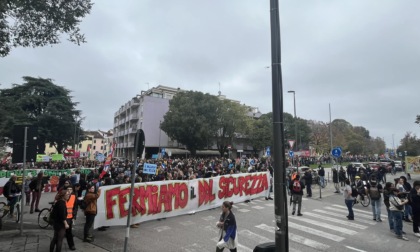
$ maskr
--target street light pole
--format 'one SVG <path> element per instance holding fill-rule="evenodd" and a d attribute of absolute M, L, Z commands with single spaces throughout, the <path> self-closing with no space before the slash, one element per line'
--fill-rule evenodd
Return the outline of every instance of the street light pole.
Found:
<path fill-rule="evenodd" d="M 286 185 L 285 162 L 284 133 L 283 104 L 283 91 L 281 67 L 281 51 L 279 5 L 279 0 L 270 0 L 270 13 L 271 35 L 271 58 L 272 80 L 272 94 L 273 116 L 273 131 L 274 143 L 273 147 L 274 167 L 274 188 L 275 200 L 274 198 L 276 227 L 275 234 L 275 252 L 289 252 L 289 247 L 288 224 Z"/>
<path fill-rule="evenodd" d="M 297 135 L 297 121 L 296 110 L 296 106 L 295 91 L 291 90 L 287 92 L 289 93 L 293 93 L 294 107 L 294 115 L 295 123 L 294 121 L 295 127 L 295 143 L 294 147 L 295 152 L 298 151 L 297 144 L 298 143 L 297 138 L 298 140 Z M 296 163 L 296 167 L 298 167 L 298 160 Z"/>

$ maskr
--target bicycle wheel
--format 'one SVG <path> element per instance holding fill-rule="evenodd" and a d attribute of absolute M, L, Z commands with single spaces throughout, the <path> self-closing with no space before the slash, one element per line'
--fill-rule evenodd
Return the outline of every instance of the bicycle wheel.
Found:
<path fill-rule="evenodd" d="M 45 208 L 41 210 L 38 216 L 38 224 L 40 228 L 44 229 L 48 227 L 49 225 L 48 219 L 50 214 L 50 210 L 49 208 Z"/>
<path fill-rule="evenodd" d="M 363 205 L 361 206 L 368 207 L 370 203 L 370 197 L 366 196 L 365 195 L 363 201 L 362 199 L 360 203 Z"/>
<path fill-rule="evenodd" d="M 2 217 L 4 216 L 6 212 L 4 208 L 4 206 L 5 206 L 7 205 L 3 202 L 0 202 L 0 218 L 4 218 Z"/>

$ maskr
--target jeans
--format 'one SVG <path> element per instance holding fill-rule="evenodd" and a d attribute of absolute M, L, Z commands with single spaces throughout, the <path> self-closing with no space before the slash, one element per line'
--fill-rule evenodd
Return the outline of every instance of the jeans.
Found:
<path fill-rule="evenodd" d="M 353 199 L 347 200 L 346 198 L 345 203 L 348 209 L 349 213 L 348 217 L 349 219 L 353 219 L 354 217 L 354 213 L 352 207 L 353 209 L 353 202 L 354 200 Z"/>
<path fill-rule="evenodd" d="M 308 183 L 306 186 L 306 190 L 307 196 L 312 196 L 312 192 L 311 183 Z"/>
<path fill-rule="evenodd" d="M 296 209 L 296 203 L 298 206 L 298 213 L 301 213 L 301 207 L 302 199 L 302 195 L 295 194 L 294 193 L 292 197 L 293 203 L 293 213 Z"/>
<path fill-rule="evenodd" d="M 373 219 L 379 220 L 380 218 L 381 220 L 381 199 L 376 200 L 372 200 L 371 198 L 372 211 L 373 215 Z"/>
<path fill-rule="evenodd" d="M 394 218 L 392 213 L 393 212 L 388 209 L 390 208 L 387 208 L 388 218 L 388 219 L 390 230 L 394 230 Z"/>
<path fill-rule="evenodd" d="M 320 181 L 321 187 L 324 187 L 325 185 L 324 181 L 325 177 L 326 176 L 318 176 L 320 177 Z"/>
<path fill-rule="evenodd" d="M 405 205 L 404 206 L 404 217 L 405 219 L 409 219 L 410 215 L 412 218 L 412 209 L 411 205 L 407 204 Z"/>
<path fill-rule="evenodd" d="M 402 222 L 403 216 L 403 212 L 399 211 L 392 211 L 392 213 L 394 220 L 394 230 L 396 235 L 400 237 L 402 236 L 403 223 Z"/>

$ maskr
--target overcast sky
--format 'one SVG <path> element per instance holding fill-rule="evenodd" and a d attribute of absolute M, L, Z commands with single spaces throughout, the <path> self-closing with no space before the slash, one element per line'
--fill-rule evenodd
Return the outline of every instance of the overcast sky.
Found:
<path fill-rule="evenodd" d="M 107 130 L 113 128 L 113 117 L 118 108 L 143 90 L 159 85 L 174 87 L 217 95 L 219 87 L 223 95 L 249 105 L 258 107 L 262 113 L 272 112 L 271 81 L 271 50 L 269 0 L 217 0 L 207 1 L 185 0 L 127 0 L 123 1 L 96 1 L 91 14 L 84 19 L 81 27 L 89 43 L 78 46 L 63 40 L 63 44 L 41 48 L 19 48 L 12 50 L 9 56 L 0 59 L 0 88 L 8 88 L 13 83 L 22 83 L 22 76 L 50 78 L 57 84 L 72 90 L 72 95 L 85 116 L 84 128 Z M 362 126 L 369 130 L 371 136 L 384 138 L 388 147 L 396 146 L 407 131 L 419 135 L 420 127 L 414 123 L 416 115 L 420 113 L 420 14 L 420 1 L 368 0 L 339 1 L 335 0 L 282 0 L 280 4 L 284 111 L 293 114 L 293 94 L 288 94 L 288 90 L 296 90 L 297 117 L 329 122 L 329 102 L 332 109 L 332 119 L 343 119 L 355 126 Z"/>

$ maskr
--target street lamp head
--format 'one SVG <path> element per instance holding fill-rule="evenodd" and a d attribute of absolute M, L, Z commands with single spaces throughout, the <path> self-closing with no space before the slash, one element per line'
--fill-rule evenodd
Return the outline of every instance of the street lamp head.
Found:
<path fill-rule="evenodd" d="M 295 91 L 291 90 L 289 90 L 288 93 L 295 93 Z"/>

